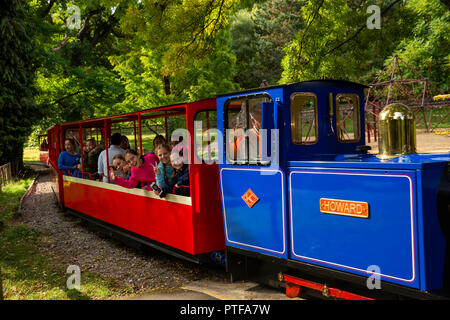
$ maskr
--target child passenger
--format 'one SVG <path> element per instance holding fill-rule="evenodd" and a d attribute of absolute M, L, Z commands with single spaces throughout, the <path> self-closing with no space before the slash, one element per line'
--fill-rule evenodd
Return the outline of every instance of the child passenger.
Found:
<path fill-rule="evenodd" d="M 171 150 L 170 146 L 165 144 L 161 144 L 155 149 L 155 153 L 158 157 L 159 161 L 158 165 L 153 167 L 155 172 L 156 180 L 157 185 L 161 188 L 166 188 L 168 184 L 173 178 L 173 169 L 171 165 L 170 158 Z"/>
<path fill-rule="evenodd" d="M 172 180 L 168 183 L 166 187 L 162 188 L 162 192 L 158 196 L 163 197 L 168 193 L 172 193 L 172 191 L 175 187 L 175 194 L 180 195 L 186 196 L 190 196 L 189 179 L 189 172 L 188 165 L 183 163 L 183 158 L 181 152 L 172 152 L 170 156 L 170 161 L 173 168 Z"/>
<path fill-rule="evenodd" d="M 112 167 L 115 171 L 114 172 L 115 176 L 117 176 L 121 177 L 125 179 L 129 179 L 131 175 L 131 169 L 130 167 L 125 160 L 124 156 L 120 154 L 118 154 L 113 157 Z"/>
<path fill-rule="evenodd" d="M 152 153 L 150 153 L 144 156 L 139 154 L 135 151 L 131 149 L 125 153 L 125 159 L 128 164 L 131 168 L 131 176 L 127 179 L 116 175 L 113 168 L 110 169 L 110 176 L 113 182 L 118 185 L 128 188 L 135 188 L 140 182 L 143 183 L 143 188 L 146 183 L 147 185 L 145 189 L 151 190 L 150 186 L 155 180 L 155 174 L 153 168 L 158 162 L 156 155 Z"/>

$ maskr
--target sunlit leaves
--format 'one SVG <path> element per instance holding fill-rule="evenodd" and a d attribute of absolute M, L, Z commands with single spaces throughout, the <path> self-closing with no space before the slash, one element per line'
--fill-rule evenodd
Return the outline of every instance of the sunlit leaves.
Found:
<path fill-rule="evenodd" d="M 407 6 L 415 15 L 415 20 L 411 34 L 400 42 L 394 53 L 396 53 L 422 74 L 443 90 L 447 92 L 450 88 L 449 72 L 450 70 L 450 12 L 439 0 L 411 0 Z M 404 77 L 409 78 L 418 78 L 417 74 L 413 74 L 412 70 L 404 70 Z"/>
<path fill-rule="evenodd" d="M 171 0 L 165 1 L 143 0 L 134 7 L 127 10 L 127 18 L 123 23 L 124 30 L 140 32 L 136 36 L 153 49 L 163 50 L 162 61 L 166 67 L 168 74 L 180 71 L 190 59 L 205 58 L 213 50 L 216 36 L 227 24 L 230 16 L 238 2 L 237 0 L 189 0 L 179 1 Z"/>
<path fill-rule="evenodd" d="M 386 56 L 391 54 L 397 43 L 407 35 L 411 26 L 409 9 L 403 7 L 402 2 L 397 0 L 383 1 L 353 1 L 339 0 L 333 1 L 311 0 L 306 2 L 301 12 L 306 26 L 297 33 L 296 37 L 286 49 L 286 55 L 283 61 L 283 82 L 314 79 L 323 77 L 352 80 L 364 80 L 372 78 L 373 74 L 372 68 L 378 69 L 382 67 Z M 367 7 L 373 4 L 379 5 L 383 14 L 381 18 L 381 29 L 367 29 L 366 21 L 369 16 L 366 12 Z"/>

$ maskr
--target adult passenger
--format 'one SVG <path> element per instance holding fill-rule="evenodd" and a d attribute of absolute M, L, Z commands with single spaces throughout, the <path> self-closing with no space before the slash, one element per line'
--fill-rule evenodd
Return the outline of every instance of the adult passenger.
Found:
<path fill-rule="evenodd" d="M 96 142 L 94 138 L 92 138 L 87 140 L 83 151 L 84 151 L 83 155 L 84 171 L 87 172 L 91 173 L 93 176 L 95 180 L 97 178 L 93 175 L 97 173 L 98 160 L 100 153 L 104 150 L 101 146 L 96 144 Z"/>
<path fill-rule="evenodd" d="M 130 148 L 131 150 L 131 144 L 130 146 L 129 139 L 124 135 L 122 135 L 121 138 L 120 148 L 121 148 L 125 151 L 129 150 Z"/>
<path fill-rule="evenodd" d="M 111 137 L 111 145 L 108 149 L 108 160 L 109 166 L 112 166 L 112 159 L 113 159 L 115 155 L 120 154 L 124 155 L 125 151 L 121 148 L 120 149 L 121 138 L 121 134 L 119 133 L 114 133 Z M 104 180 L 102 181 L 108 183 L 107 168 L 108 168 L 106 160 L 106 150 L 103 150 L 100 154 L 98 160 L 98 172 L 100 176 Z"/>
<path fill-rule="evenodd" d="M 80 163 L 81 155 L 75 151 L 76 149 L 75 141 L 71 138 L 66 138 L 64 142 L 65 151 L 61 152 L 59 156 L 58 163 L 58 169 L 64 170 L 64 175 L 69 175 L 70 170 L 72 176 L 77 176 L 81 167 Z"/>
<path fill-rule="evenodd" d="M 114 183 L 121 186 L 128 188 L 135 188 L 140 182 L 143 184 L 142 187 L 148 190 L 151 190 L 150 184 L 156 181 L 155 174 L 153 168 L 158 162 L 157 156 L 153 153 L 148 153 L 147 155 L 143 156 L 139 154 L 135 151 L 131 149 L 127 151 L 125 155 L 125 159 L 131 168 L 131 175 L 129 179 L 125 179 L 116 175 L 113 169 L 110 169 L 110 175 Z"/>

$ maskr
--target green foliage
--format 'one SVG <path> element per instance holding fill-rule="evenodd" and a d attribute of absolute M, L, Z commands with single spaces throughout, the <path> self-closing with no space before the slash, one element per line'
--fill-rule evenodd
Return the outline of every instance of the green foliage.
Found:
<path fill-rule="evenodd" d="M 281 61 L 284 55 L 283 49 L 294 37 L 298 30 L 302 29 L 303 21 L 300 12 L 303 3 L 296 0 L 269 0 L 259 4 L 255 4 L 251 10 L 240 10 L 233 16 L 231 24 L 231 29 L 233 41 L 232 46 L 237 58 L 237 66 L 238 72 L 235 80 L 244 88 L 254 88 L 260 85 L 262 80 L 267 80 L 269 84 L 276 84 L 280 79 L 282 70 L 281 65 Z"/>
<path fill-rule="evenodd" d="M 126 294 L 128 289 L 119 285 L 115 281 L 104 279 L 99 276 L 89 272 L 83 272 L 82 284 L 79 291 L 75 289 L 68 290 L 66 286 L 67 276 L 65 266 L 55 265 L 51 258 L 39 249 L 43 246 L 44 236 L 37 231 L 14 221 L 13 215 L 17 210 L 20 199 L 31 183 L 33 179 L 23 179 L 4 186 L 0 196 L 0 220 L 4 225 L 0 233 L 0 267 L 2 271 L 4 298 L 10 300 L 24 299 L 28 300 L 43 299 L 69 299 L 73 300 L 86 299 L 103 299 Z"/>
<path fill-rule="evenodd" d="M 45 129 L 53 124 L 140 110 L 182 101 L 195 99 L 236 88 L 232 80 L 234 76 L 234 56 L 229 51 L 229 43 L 223 30 L 237 2 L 233 0 L 195 0 L 158 2 L 154 1 L 139 1 L 86 0 L 76 2 L 81 14 L 81 29 L 71 31 L 66 25 L 70 17 L 69 6 L 73 3 L 65 0 L 54 5 L 40 1 L 32 1 L 33 8 L 32 12 L 38 33 L 41 65 L 37 72 L 38 93 L 36 100 L 41 109 L 46 111 L 47 117 L 38 124 L 36 131 Z"/>
<path fill-rule="evenodd" d="M 123 23 L 123 29 L 134 35 L 152 49 L 158 49 L 161 55 L 161 60 L 165 68 L 165 76 L 171 75 L 181 69 L 192 59 L 204 59 L 214 48 L 215 38 L 226 25 L 238 2 L 237 0 L 185 0 L 181 1 L 173 0 L 162 2 L 154 0 L 143 0 L 134 6 L 130 6 L 127 11 L 127 18 Z"/>
<path fill-rule="evenodd" d="M 370 79 L 376 70 L 381 68 L 386 56 L 391 54 L 397 43 L 408 34 L 411 23 L 410 12 L 398 0 L 388 1 L 352 1 L 340 0 L 331 2 L 318 0 L 307 1 L 302 12 L 306 25 L 296 36 L 286 49 L 286 55 L 283 61 L 284 72 L 283 73 L 282 82 L 316 79 L 322 77 L 360 81 Z M 377 4 L 381 9 L 381 29 L 368 29 L 366 22 L 370 15 L 366 13 L 367 6 Z"/>
<path fill-rule="evenodd" d="M 370 83 L 390 59 L 397 54 L 443 89 L 448 91 L 449 44 L 448 40 L 449 28 L 449 13 L 440 0 L 414 0 L 402 2 L 398 0 L 380 1 L 353 1 L 339 0 L 335 1 L 307 0 L 301 13 L 307 25 L 297 33 L 296 37 L 286 48 L 286 55 L 283 60 L 283 74 L 281 82 L 288 82 L 315 79 L 323 77 L 351 80 L 364 83 Z M 367 6 L 377 4 L 381 10 L 381 29 L 367 29 L 366 21 L 371 14 L 366 12 Z M 409 73 L 403 76 L 418 77 Z"/>
<path fill-rule="evenodd" d="M 36 135 L 54 124 L 145 109 L 163 105 L 212 97 L 216 94 L 259 86 L 263 79 L 272 84 L 299 81 L 325 77 L 370 83 L 395 52 L 444 90 L 448 90 L 449 48 L 449 10 L 441 0 L 338 0 L 334 1 L 312 0 L 262 0 L 253 2 L 233 0 L 141 0 L 76 0 L 30 0 L 27 5 L 17 0 L 10 2 L 0 25 L 1 39 L 1 85 L 0 104 L 3 116 L 0 120 L 1 152 L 12 152 L 23 142 L 32 129 Z M 367 29 L 366 21 L 370 14 L 365 11 L 373 3 L 381 8 L 381 29 Z M 73 17 L 68 10 L 73 3 L 80 8 L 80 28 L 70 30 L 67 26 Z"/>
<path fill-rule="evenodd" d="M 450 88 L 450 80 L 449 76 L 450 66 L 450 11 L 445 7 L 441 1 L 435 0 L 410 0 L 406 7 L 410 9 L 414 16 L 414 21 L 412 31 L 409 36 L 403 39 L 398 45 L 395 51 L 399 56 L 423 75 L 445 92 L 449 92 Z M 409 70 L 404 70 L 404 78 L 417 78 L 418 76 Z"/>
<path fill-rule="evenodd" d="M 40 50 L 41 64 L 37 74 L 37 81 L 40 94 L 36 97 L 36 101 L 42 109 L 46 110 L 48 117 L 41 123 L 41 127 L 60 122 L 75 121 L 85 118 L 90 118 L 98 114 L 110 114 L 114 105 L 121 100 L 124 90 L 122 83 L 117 79 L 117 74 L 112 71 L 112 67 L 108 59 L 109 55 L 126 51 L 120 40 L 116 29 L 120 19 L 125 14 L 124 9 L 127 1 L 123 1 L 117 6 L 114 1 L 77 1 L 80 11 L 80 29 L 70 29 L 66 26 L 73 12 L 67 9 L 73 3 L 66 1 L 58 5 L 36 3 L 34 14 L 35 23 L 40 32 Z"/>
<path fill-rule="evenodd" d="M 210 97 L 214 97 L 214 95 L 238 90 L 239 86 L 233 80 L 236 73 L 236 57 L 231 51 L 231 36 L 229 32 L 225 30 L 217 36 L 215 44 L 215 49 L 206 59 L 198 60 L 192 60 L 180 74 L 173 81 L 175 89 L 174 90 L 175 94 L 185 101 L 192 101 Z"/>
<path fill-rule="evenodd" d="M 30 134 L 33 123 L 42 116 L 42 111 L 36 105 L 34 99 L 36 92 L 34 86 L 37 55 L 30 31 L 30 25 L 26 19 L 26 2 L 17 0 L 5 2 L 0 21 L 0 71 L 0 111 L 1 115 L 0 122 L 0 165 L 11 161 L 13 174 L 16 174 L 22 165 L 21 153 L 26 137 Z"/>

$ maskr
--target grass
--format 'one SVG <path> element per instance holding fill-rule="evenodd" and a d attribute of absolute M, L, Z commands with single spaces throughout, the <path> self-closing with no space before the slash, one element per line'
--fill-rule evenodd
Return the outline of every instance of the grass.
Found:
<path fill-rule="evenodd" d="M 153 151 L 153 140 L 156 135 L 157 134 L 142 134 L 142 139 L 143 153 L 145 154 L 150 152 Z M 134 139 L 134 135 L 126 135 L 129 140 L 130 144 L 132 149 L 134 149 L 134 145 L 135 141 Z M 139 143 L 137 140 L 138 147 L 137 148 L 139 152 Z"/>
<path fill-rule="evenodd" d="M 37 147 L 26 147 L 28 148 L 24 148 L 23 155 L 23 161 L 26 162 L 31 162 L 40 161 L 39 152 L 39 148 Z"/>
<path fill-rule="evenodd" d="M 67 299 L 73 300 L 88 299 L 109 299 L 127 294 L 127 288 L 122 286 L 115 282 L 90 272 L 81 272 L 81 289 L 68 289 L 66 283 L 71 274 L 66 273 L 66 267 L 53 263 L 52 257 L 42 253 L 40 249 L 44 236 L 37 231 L 25 225 L 19 223 L 14 217 L 14 213 L 17 211 L 20 199 L 33 179 L 24 179 L 5 185 L 0 195 L 0 220 L 4 223 L 0 233 L 0 263 L 1 277 L 3 281 L 3 293 L 4 299 L 21 300 L 48 299 L 52 300 Z"/>

